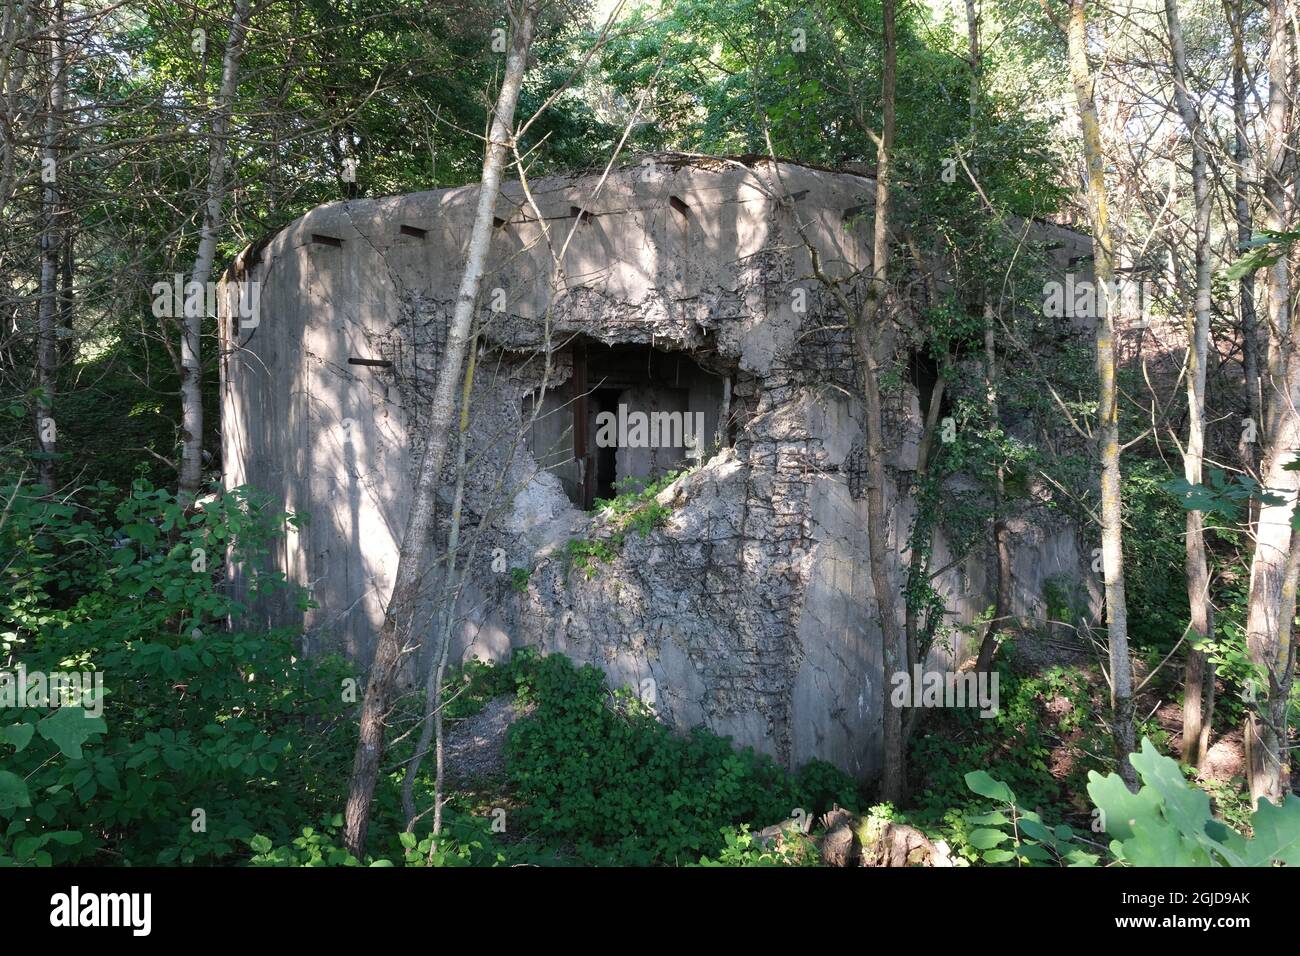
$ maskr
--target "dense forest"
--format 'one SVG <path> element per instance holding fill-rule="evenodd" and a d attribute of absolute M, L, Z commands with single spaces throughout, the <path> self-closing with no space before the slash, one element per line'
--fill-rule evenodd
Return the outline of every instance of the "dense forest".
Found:
<path fill-rule="evenodd" d="M 0 59 L 0 866 L 630 866 L 1239 867 L 1300 864 L 1294 631 L 1300 573 L 1300 226 L 1296 226 L 1300 8 L 1291 0 L 384 0 L 4 1 Z M 373 453 L 400 509 L 379 593 L 334 595 L 294 557 L 297 540 L 365 560 L 373 533 L 335 534 L 314 499 L 250 477 L 297 470 L 305 488 L 328 477 L 292 454 L 267 464 L 277 434 L 310 457 L 331 432 L 294 430 L 280 413 L 309 379 L 319 340 L 283 331 L 292 301 L 314 322 L 380 270 L 323 266 L 324 256 L 371 255 L 363 216 L 400 210 L 402 242 L 440 244 L 425 265 L 448 291 L 433 312 L 395 264 L 402 305 L 437 317 L 436 346 L 408 389 L 401 351 L 350 352 L 343 371 L 405 400 L 400 459 Z M 615 633 L 658 554 L 691 555 L 694 516 L 744 474 L 746 537 L 735 563 L 699 572 L 699 589 L 744 596 L 697 628 L 693 589 L 666 611 L 635 609 L 665 644 L 628 632 L 587 653 L 573 635 Z M 707 394 L 709 426 L 691 454 L 625 473 L 627 440 L 584 458 L 587 427 L 623 399 L 593 379 L 627 374 L 675 377 L 683 410 Z M 654 248 L 654 268 L 688 290 L 662 308 L 705 316 L 667 345 L 641 305 L 585 326 L 570 244 L 598 227 L 611 250 L 679 241 Z M 833 535 L 853 576 L 824 655 L 861 687 L 855 719 L 813 673 Z M 581 400 L 561 461 L 502 491 L 519 459 L 475 458 L 539 439 L 547 409 Z M 566 530 L 555 549 L 505 557 L 510 515 L 554 489 Z M 550 263 L 535 313 L 495 301 L 513 254 Z M 804 421 L 847 421 L 819 434 L 816 463 L 784 472 L 794 394 Z M 356 643 L 318 640 L 315 623 L 364 599 L 377 609 Z M 638 239 L 607 197 L 658 197 Z M 716 263 L 769 292 L 746 294 L 694 279 Z M 349 454 L 378 441 L 340 404 Z M 231 405 L 250 355 L 268 369 Z M 496 407 L 503 368 L 530 383 Z M 699 686 L 663 686 L 665 667 L 701 674 Z M 747 309 L 764 337 L 729 341 Z M 789 545 L 781 515 L 819 530 Z M 646 680 L 625 681 L 618 654 L 635 654 Z M 767 499 L 776 515 L 756 531 L 753 501 Z M 823 705 L 827 737 L 799 721 Z M 408 216 L 448 208 L 446 228 Z M 733 180 L 741 198 L 698 199 Z M 491 623 L 504 636 L 493 654 L 480 653 Z M 394 324 L 419 350 L 425 326 Z M 484 593 L 516 616 L 490 617 Z"/>

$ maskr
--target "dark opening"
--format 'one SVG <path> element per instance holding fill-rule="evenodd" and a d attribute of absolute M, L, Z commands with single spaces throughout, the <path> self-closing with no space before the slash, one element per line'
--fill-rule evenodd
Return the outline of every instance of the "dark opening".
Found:
<path fill-rule="evenodd" d="M 610 499 L 616 496 L 615 483 L 617 479 L 617 447 L 607 446 L 596 446 L 592 451 L 593 466 L 591 470 L 590 481 L 594 499 Z M 599 418 L 602 414 L 611 413 L 617 416 L 620 392 L 618 388 L 596 388 L 591 396 L 590 407 L 595 417 Z"/>
<path fill-rule="evenodd" d="M 724 394 L 724 380 L 702 369 L 687 353 L 664 351 L 643 345 L 608 346 L 587 342 L 573 347 L 573 375 L 566 386 L 549 390 L 529 435 L 529 448 L 542 466 L 557 475 L 571 501 L 580 508 L 592 509 L 597 501 L 640 489 L 664 475 L 702 461 L 714 450 Z M 524 402 L 524 416 L 531 416 L 533 400 Z"/>
<path fill-rule="evenodd" d="M 928 415 L 934 389 L 938 380 L 939 368 L 937 361 L 927 352 L 914 351 L 910 354 L 908 373 L 909 379 L 918 392 L 920 412 L 923 419 Z M 940 402 L 940 412 L 947 410 L 948 404 L 946 391 Z"/>

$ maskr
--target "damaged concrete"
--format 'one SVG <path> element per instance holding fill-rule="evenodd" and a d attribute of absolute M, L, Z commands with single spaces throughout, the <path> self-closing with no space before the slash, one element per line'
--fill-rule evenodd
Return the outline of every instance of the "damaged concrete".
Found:
<path fill-rule="evenodd" d="M 615 172 L 597 192 L 598 177 L 560 177 L 530 184 L 535 210 L 517 182 L 505 186 L 483 299 L 467 458 L 465 534 L 474 544 L 456 623 L 453 657 L 501 658 L 522 644 L 565 653 L 651 695 L 662 718 L 684 728 L 700 723 L 795 766 L 822 757 L 863 778 L 876 772 L 887 677 L 882 673 L 878 613 L 866 561 L 865 466 L 850 335 L 830 296 L 817 286 L 791 217 L 803 219 L 828 271 L 843 277 L 870 265 L 871 179 L 796 165 L 655 157 Z M 267 623 L 305 625 L 307 652 L 334 648 L 368 661 L 392 584 L 430 390 L 459 278 L 477 187 L 320 206 L 242 259 L 243 279 L 261 282 L 261 313 L 255 328 L 223 320 L 223 457 L 226 485 L 252 484 L 313 519 L 274 558 L 289 578 L 310 588 L 318 606 L 304 615 L 286 604 L 258 604 L 254 612 Z M 590 442 L 594 395 L 604 386 L 606 400 L 640 409 L 705 413 L 707 446 L 635 455 L 621 448 L 603 462 Z M 1017 613 L 1041 613 L 1048 578 L 1084 579 L 1074 530 L 1062 522 L 1014 528 Z M 904 552 L 915 506 L 908 494 L 921 425 L 921 395 L 905 381 L 888 396 L 890 550 Z M 658 526 L 616 534 L 614 515 L 584 509 L 612 479 L 657 477 L 670 463 L 690 469 L 656 498 L 666 513 Z M 936 581 L 958 626 L 991 605 L 992 569 L 981 552 L 955 564 Z M 605 544 L 611 559 L 576 564 L 569 541 Z M 936 667 L 968 653 L 960 632 L 934 654 Z M 1061 261 L 1086 253 L 1086 242 L 1062 229 Z M 933 566 L 950 564 L 950 544 L 938 535 Z M 557 251 L 573 232 L 557 274 L 542 226 Z M 613 345 L 622 357 L 601 367 L 590 357 Z M 449 503 L 454 474 L 449 460 L 444 495 Z"/>

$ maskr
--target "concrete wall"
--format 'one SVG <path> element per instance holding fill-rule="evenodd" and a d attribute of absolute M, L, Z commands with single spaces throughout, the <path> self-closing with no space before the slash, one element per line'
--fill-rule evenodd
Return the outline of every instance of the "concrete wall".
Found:
<path fill-rule="evenodd" d="M 661 159 L 615 172 L 598 193 L 595 178 L 556 178 L 530 184 L 541 218 L 514 183 L 504 189 L 483 302 L 481 355 L 473 393 L 465 522 L 475 549 L 457 615 L 455 655 L 500 657 L 524 643 L 596 663 L 620 683 L 654 682 L 660 715 L 682 728 L 701 723 L 794 766 L 819 756 L 863 777 L 878 769 L 881 710 L 888 684 L 881 668 L 878 612 L 867 566 L 861 415 L 849 334 L 830 297 L 816 285 L 790 216 L 799 215 L 831 274 L 848 275 L 869 265 L 870 221 L 845 212 L 871 205 L 871 180 L 789 164 Z M 310 526 L 290 536 L 276 559 L 289 578 L 310 587 L 320 607 L 304 614 L 282 604 L 256 604 L 252 616 L 266 623 L 306 625 L 308 652 L 334 647 L 367 661 L 391 590 L 425 413 L 466 246 L 476 187 L 322 205 L 240 258 L 243 277 L 263 283 L 257 327 L 223 323 L 223 460 L 227 485 L 253 484 L 312 516 Z M 568 387 L 574 337 L 593 343 L 633 343 L 690 355 L 706 371 L 730 382 L 735 441 L 659 496 L 672 516 L 644 538 L 632 531 L 615 560 L 586 575 L 564 555 L 569 538 L 592 540 L 610 532 L 607 516 L 575 510 L 558 474 L 540 466 L 528 443 L 564 432 L 553 423 L 529 428 L 524 411 L 545 381 L 550 409 Z M 1026 523 L 1015 531 L 1017 607 L 1031 608 L 1050 574 L 1083 581 L 1075 532 L 1063 524 Z M 890 543 L 902 553 L 914 511 L 907 489 L 921 423 L 917 393 L 906 385 L 889 396 Z M 991 603 L 992 572 L 976 554 L 937 579 L 957 622 L 970 621 Z M 562 277 L 552 269 L 543 224 L 558 249 L 572 226 Z M 694 383 L 690 399 L 717 408 L 716 386 Z M 1063 261 L 1087 244 L 1061 229 L 1072 245 L 1058 253 Z M 529 574 L 521 588 L 495 557 Z M 422 622 L 433 621 L 436 570 Z M 935 565 L 947 564 L 948 544 L 939 536 Z M 349 364 L 349 359 L 389 362 L 386 367 Z"/>

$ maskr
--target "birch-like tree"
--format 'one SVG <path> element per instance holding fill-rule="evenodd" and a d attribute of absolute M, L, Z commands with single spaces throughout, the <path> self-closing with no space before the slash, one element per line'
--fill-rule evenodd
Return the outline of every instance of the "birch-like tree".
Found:
<path fill-rule="evenodd" d="M 58 346 L 59 288 L 67 218 L 59 185 L 60 142 L 66 87 L 66 80 L 63 33 L 65 29 L 63 0 L 53 0 L 46 30 L 48 80 L 45 125 L 41 148 L 41 177 L 43 188 L 36 360 L 37 397 L 34 406 L 36 439 L 40 450 L 39 477 L 46 490 L 53 490 L 55 482 L 55 456 L 57 449 L 57 423 L 52 413 L 59 361 Z"/>
<path fill-rule="evenodd" d="M 1081 143 L 1086 173 L 1085 195 L 1094 244 L 1094 278 L 1097 285 L 1095 339 L 1098 392 L 1097 421 L 1094 438 L 1100 477 L 1101 564 L 1104 584 L 1111 698 L 1111 729 L 1120 776 L 1136 791 L 1138 778 L 1127 757 L 1135 749 L 1132 668 L 1128 644 L 1127 609 L 1124 582 L 1122 493 L 1116 368 L 1114 239 L 1109 216 L 1105 158 L 1095 95 L 1096 78 L 1089 60 L 1089 39 L 1084 0 L 1069 0 L 1065 30 L 1068 46 L 1068 62 L 1081 130 Z M 1047 0 L 1043 0 L 1045 10 L 1055 19 Z"/>
<path fill-rule="evenodd" d="M 192 499 L 201 486 L 204 417 L 203 412 L 201 331 L 205 315 L 206 289 L 211 280 L 223 219 L 228 183 L 226 171 L 229 128 L 239 80 L 240 66 L 250 14 L 250 0 L 234 0 L 228 26 L 226 47 L 223 55 L 221 80 L 209 119 L 207 184 L 197 250 L 190 270 L 183 318 L 180 355 L 182 416 L 179 491 L 182 496 Z"/>
<path fill-rule="evenodd" d="M 1290 256 L 1283 254 L 1267 268 L 1268 320 L 1271 342 L 1269 367 L 1264 388 L 1265 426 L 1260 475 L 1267 494 L 1260 506 L 1251 565 L 1246 624 L 1248 656 L 1258 673 L 1246 690 L 1251 709 L 1244 728 L 1251 799 L 1280 801 L 1287 784 L 1287 716 L 1294 663 L 1293 631 L 1296 613 L 1297 571 L 1300 567 L 1300 534 L 1293 533 L 1298 495 L 1297 453 L 1300 449 L 1300 335 L 1291 312 Z M 1264 228 L 1277 232 L 1286 232 L 1295 181 L 1294 145 L 1290 125 L 1295 100 L 1294 41 L 1295 3 L 1291 0 L 1269 0 L 1268 98 L 1266 108 L 1266 157 L 1263 210 Z"/>
<path fill-rule="evenodd" d="M 1194 207 L 1195 284 L 1193 308 L 1189 319 L 1186 376 L 1188 431 L 1183 455 L 1185 480 L 1192 485 L 1200 484 L 1205 453 L 1206 373 L 1210 350 L 1211 298 L 1211 225 L 1212 199 L 1207 172 L 1206 148 L 1199 109 L 1189 89 L 1187 53 L 1177 0 L 1164 0 L 1172 58 L 1174 102 L 1189 139 Z M 1208 745 L 1214 698 L 1214 673 L 1203 646 L 1214 632 L 1203 511 L 1189 509 L 1186 514 L 1185 571 L 1190 614 L 1184 684 L 1183 730 L 1183 760 L 1192 766 L 1198 765 Z"/>
<path fill-rule="evenodd" d="M 424 430 L 424 449 L 416 477 L 411 508 L 402 538 L 395 580 L 369 672 L 345 815 L 345 845 L 358 859 L 364 855 L 371 805 L 385 740 L 385 724 L 405 652 L 416 640 L 413 628 L 435 517 L 437 495 L 456 410 L 456 397 L 470 340 L 474 311 L 485 271 L 502 176 L 514 139 L 514 118 L 541 7 L 539 0 L 518 0 L 508 5 L 510 31 L 506 61 L 485 148 L 480 187 L 463 270 Z"/>

